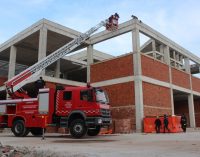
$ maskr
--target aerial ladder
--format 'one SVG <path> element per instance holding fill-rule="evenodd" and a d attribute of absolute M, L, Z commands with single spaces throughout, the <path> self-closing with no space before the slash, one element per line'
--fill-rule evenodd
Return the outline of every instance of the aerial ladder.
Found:
<path fill-rule="evenodd" d="M 6 90 L 7 94 L 9 94 L 12 99 L 20 98 L 16 95 L 22 91 L 20 91 L 23 86 L 30 82 L 30 79 L 37 77 L 44 69 L 56 61 L 70 53 L 84 42 L 95 32 L 104 25 L 106 28 L 106 30 L 113 31 L 117 29 L 118 27 L 118 22 L 119 16 L 116 12 L 115 14 L 110 16 L 109 19 L 102 21 L 98 24 L 90 29 L 86 32 L 80 35 L 76 38 L 70 42 L 63 46 L 46 57 L 42 59 L 30 67 L 12 78 L 3 84 L 5 84 L 5 85 L 2 89 Z"/>

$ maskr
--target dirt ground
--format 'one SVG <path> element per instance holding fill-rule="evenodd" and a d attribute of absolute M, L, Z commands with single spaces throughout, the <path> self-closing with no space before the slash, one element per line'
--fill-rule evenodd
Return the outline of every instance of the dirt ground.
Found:
<path fill-rule="evenodd" d="M 149 134 L 135 133 L 131 134 L 111 135 L 102 135 L 95 137 L 86 137 L 82 139 L 72 139 L 69 135 L 53 134 L 47 134 L 45 140 L 41 140 L 41 137 L 34 137 L 30 135 L 24 138 L 19 138 L 15 137 L 10 133 L 0 133 L 0 141 L 2 145 L 6 145 L 13 146 L 13 148 L 20 151 L 25 154 L 25 157 L 63 157 L 61 156 L 70 157 L 200 157 L 200 131 L 193 132 L 171 134 Z"/>

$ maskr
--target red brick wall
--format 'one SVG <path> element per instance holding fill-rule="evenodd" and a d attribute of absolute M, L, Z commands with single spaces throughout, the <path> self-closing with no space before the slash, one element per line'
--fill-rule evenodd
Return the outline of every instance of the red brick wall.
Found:
<path fill-rule="evenodd" d="M 200 99 L 198 99 L 194 101 L 195 114 L 196 126 L 196 127 L 200 127 Z"/>
<path fill-rule="evenodd" d="M 0 77 L 0 85 L 1 87 L 4 83 L 5 82 L 7 81 L 7 78 L 3 77 Z"/>
<path fill-rule="evenodd" d="M 151 84 L 149 83 L 143 82 L 143 92 L 144 112 L 144 116 L 154 116 L 158 115 L 169 114 L 171 115 L 171 104 L 170 89 L 165 87 L 160 86 Z"/>
<path fill-rule="evenodd" d="M 126 83 L 118 84 L 107 86 L 101 87 L 106 90 L 108 94 L 111 106 L 113 107 L 122 106 L 133 105 L 135 104 L 134 93 L 134 82 L 128 82 Z"/>
<path fill-rule="evenodd" d="M 189 127 L 189 116 L 188 101 L 186 100 L 182 101 L 175 101 L 174 104 L 174 111 L 175 115 L 182 115 L 184 113 L 187 119 L 187 123 Z"/>
<path fill-rule="evenodd" d="M 122 77 L 129 76 L 133 75 L 133 56 L 134 55 L 130 54 L 119 58 L 117 58 L 103 62 L 91 65 L 91 82 L 96 82 L 113 79 Z"/>
<path fill-rule="evenodd" d="M 172 68 L 172 80 L 173 84 L 186 88 L 190 89 L 188 88 L 190 88 L 190 83 L 189 74 L 186 73 L 182 71 Z"/>
<path fill-rule="evenodd" d="M 127 133 L 132 132 L 135 128 L 135 110 L 134 103 L 135 105 L 134 92 L 134 82 L 127 82 L 129 83 L 125 83 L 113 85 L 102 87 L 103 89 L 107 91 L 109 98 L 111 107 L 113 122 L 114 120 L 113 129 L 116 133 Z"/>
<path fill-rule="evenodd" d="M 195 77 L 192 77 L 192 87 L 194 91 L 200 92 L 200 79 Z"/>
<path fill-rule="evenodd" d="M 169 82 L 169 67 L 167 65 L 156 60 L 144 55 L 141 55 L 142 69 L 142 75 L 150 77 L 161 81 L 168 82 Z"/>
<path fill-rule="evenodd" d="M 48 82 L 47 81 L 45 86 L 48 88 L 54 88 L 55 89 L 56 88 L 56 84 L 54 83 Z"/>

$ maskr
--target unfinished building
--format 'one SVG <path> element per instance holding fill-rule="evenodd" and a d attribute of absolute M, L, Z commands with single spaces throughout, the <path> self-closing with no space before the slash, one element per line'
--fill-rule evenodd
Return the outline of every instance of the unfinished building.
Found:
<path fill-rule="evenodd" d="M 88 49 L 75 54 L 66 56 L 47 68 L 42 74 L 44 79 L 47 83 L 47 86 L 55 88 L 55 84 L 60 84 L 72 86 L 85 86 L 88 81 L 94 86 L 103 87 L 107 92 L 109 96 L 113 120 L 113 128 L 116 133 L 126 133 L 136 131 L 142 131 L 142 121 L 145 116 L 153 116 L 167 114 L 172 115 L 185 113 L 189 120 L 189 126 L 194 128 L 200 126 L 200 80 L 193 75 L 199 73 L 200 58 L 190 52 L 150 27 L 136 18 L 135 18 L 119 25 L 119 29 L 113 32 L 105 31 L 97 33 L 89 38 L 85 43 L 75 50 Z M 42 19 L 4 43 L 0 45 L 0 84 L 27 68 L 78 36 L 80 32 L 74 30 L 44 19 Z M 119 36 L 128 32 L 132 32 L 132 52 L 116 57 L 93 49 L 94 45 L 109 39 Z M 150 39 L 140 47 L 140 38 L 141 33 Z M 1 97 L 5 97 L 5 93 L 1 93 Z"/>

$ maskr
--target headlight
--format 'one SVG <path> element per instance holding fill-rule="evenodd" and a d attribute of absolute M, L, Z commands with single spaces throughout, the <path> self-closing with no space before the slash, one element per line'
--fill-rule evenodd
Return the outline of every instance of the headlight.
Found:
<path fill-rule="evenodd" d="M 102 122 L 102 119 L 98 119 L 98 124 L 102 124 L 103 120 Z"/>

